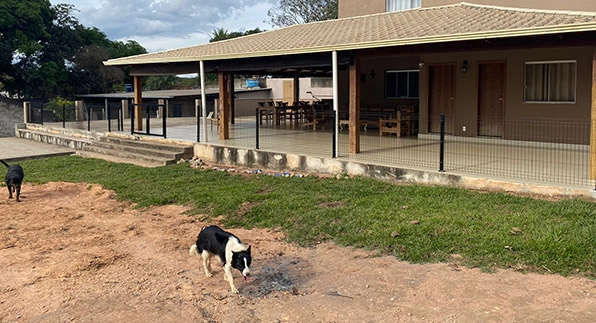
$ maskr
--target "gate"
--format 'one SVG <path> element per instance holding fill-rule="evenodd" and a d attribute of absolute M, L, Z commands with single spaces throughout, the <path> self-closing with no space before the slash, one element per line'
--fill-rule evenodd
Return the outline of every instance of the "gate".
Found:
<path fill-rule="evenodd" d="M 136 134 L 156 136 L 167 138 L 166 126 L 167 114 L 167 109 L 165 104 L 138 104 L 134 103 L 131 105 L 132 109 L 130 114 L 131 118 L 131 134 Z"/>

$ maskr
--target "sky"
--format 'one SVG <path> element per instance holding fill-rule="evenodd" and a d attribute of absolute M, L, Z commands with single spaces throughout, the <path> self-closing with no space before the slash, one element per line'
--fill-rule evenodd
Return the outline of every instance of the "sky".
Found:
<path fill-rule="evenodd" d="M 113 41 L 123 41 L 134 40 L 150 52 L 155 52 L 198 45 L 208 43 L 214 30 L 222 28 L 232 32 L 242 32 L 253 29 L 270 30 L 274 28 L 269 24 L 268 10 L 273 8 L 280 0 L 50 0 L 52 5 L 63 3 L 75 5 L 74 14 L 80 23 L 86 27 L 95 27 L 106 34 L 107 38 Z"/>

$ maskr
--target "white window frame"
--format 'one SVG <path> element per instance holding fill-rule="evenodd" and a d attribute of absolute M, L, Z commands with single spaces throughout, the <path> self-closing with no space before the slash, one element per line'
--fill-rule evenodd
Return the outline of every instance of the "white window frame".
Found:
<path fill-rule="evenodd" d="M 524 103 L 554 104 L 569 104 L 576 103 L 577 97 L 577 60 L 553 60 L 551 61 L 531 61 L 525 62 L 523 71 L 524 75 Z M 573 98 L 569 100 L 561 100 L 553 99 L 552 88 L 551 70 L 554 65 L 559 64 L 569 64 L 573 64 L 573 78 L 571 86 L 573 87 L 571 90 Z M 547 83 L 543 84 L 546 98 L 542 100 L 537 100 L 534 98 L 527 98 L 530 96 L 528 92 L 529 84 L 530 80 L 528 78 L 528 65 L 544 65 L 547 70 L 543 73 L 547 74 L 546 79 L 542 81 Z"/>
<path fill-rule="evenodd" d="M 416 8 L 420 8 L 422 0 L 386 0 L 386 12 L 390 12 L 401 11 Z"/>
<path fill-rule="evenodd" d="M 385 71 L 385 99 L 418 99 L 420 94 L 420 84 L 418 84 L 418 96 L 410 96 L 410 76 L 409 78 L 410 73 L 418 73 L 418 80 L 420 80 L 420 70 L 416 69 L 409 69 L 405 70 L 389 70 Z M 408 77 L 407 78 L 408 85 L 407 83 L 406 88 L 407 95 L 402 97 L 396 96 L 389 96 L 388 93 L 388 81 L 387 81 L 389 74 L 398 74 L 400 73 L 407 73 Z M 399 89 L 398 79 L 396 79 L 396 85 L 395 93 L 398 94 L 398 87 Z"/>

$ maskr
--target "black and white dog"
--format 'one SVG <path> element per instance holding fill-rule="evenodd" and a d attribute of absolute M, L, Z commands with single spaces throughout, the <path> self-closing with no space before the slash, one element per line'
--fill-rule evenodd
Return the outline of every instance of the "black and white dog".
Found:
<path fill-rule="evenodd" d="M 238 289 L 234 285 L 232 273 L 232 268 L 238 269 L 242 274 L 245 280 L 250 276 L 251 252 L 251 247 L 247 247 L 242 244 L 238 237 L 214 225 L 210 225 L 201 229 L 195 244 L 191 246 L 189 252 L 191 255 L 196 254 L 202 256 L 204 270 L 207 277 L 212 277 L 210 262 L 211 256 L 219 256 L 224 268 L 224 280 L 228 280 L 232 293 L 239 293 Z"/>
<path fill-rule="evenodd" d="M 13 199 L 13 193 L 16 193 L 16 201 L 20 203 L 20 195 L 22 182 L 24 177 L 24 173 L 22 167 L 19 165 L 8 165 L 4 160 L 0 160 L 1 163 L 5 165 L 8 169 L 7 173 L 5 177 L 5 182 L 8 189 L 9 195 L 9 199 Z"/>

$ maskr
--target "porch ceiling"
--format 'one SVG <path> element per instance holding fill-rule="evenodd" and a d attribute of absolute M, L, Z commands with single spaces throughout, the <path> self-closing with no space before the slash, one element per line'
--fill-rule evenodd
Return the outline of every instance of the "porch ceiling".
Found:
<path fill-rule="evenodd" d="M 291 75 L 307 75 L 328 74 L 331 68 L 330 51 L 339 51 L 341 60 L 340 65 L 347 64 L 352 51 L 439 46 L 449 43 L 500 40 L 513 41 L 529 37 L 577 34 L 596 31 L 596 13 L 521 9 L 460 3 L 459 4 L 355 17 L 296 25 L 233 39 L 184 48 L 108 60 L 103 64 L 115 66 L 133 66 L 132 75 L 170 74 L 198 72 L 198 62 L 203 60 L 207 72 L 230 71 L 241 73 Z"/>

